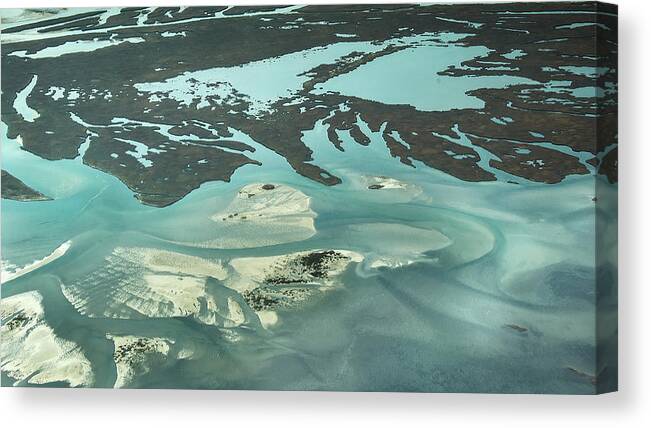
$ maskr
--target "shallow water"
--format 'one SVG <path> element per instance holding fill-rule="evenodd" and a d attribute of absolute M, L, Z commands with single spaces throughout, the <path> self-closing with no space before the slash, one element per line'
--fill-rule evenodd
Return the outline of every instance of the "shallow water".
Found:
<path fill-rule="evenodd" d="M 469 391 L 486 384 L 486 390 L 589 392 L 590 386 L 577 381 L 564 371 L 569 366 L 589 370 L 594 364 L 593 244 L 594 236 L 594 176 L 571 177 L 559 185 L 488 183 L 468 184 L 424 167 L 410 168 L 387 156 L 376 143 L 368 147 L 344 145 L 349 154 L 342 163 L 322 155 L 318 162 L 344 178 L 342 185 L 327 189 L 284 169 L 247 166 L 235 174 L 231 183 L 209 183 L 169 208 L 158 209 L 140 205 L 116 179 L 81 165 L 78 160 L 49 163 L 19 150 L 5 137 L 3 144 L 3 168 L 20 173 L 25 182 L 56 197 L 56 201 L 29 203 L 2 200 L 2 252 L 4 261 L 19 265 L 46 255 L 68 238 L 73 246 L 65 256 L 32 273 L 3 285 L 3 296 L 36 289 L 45 295 L 46 314 L 58 335 L 78 342 L 96 369 L 96 386 L 111 386 L 115 375 L 110 363 L 111 344 L 105 337 L 106 332 L 176 338 L 178 346 L 200 346 L 201 359 L 170 364 L 139 380 L 139 386 L 373 390 L 380 389 Z M 72 282 L 104 264 L 104 256 L 116 246 L 153 247 L 226 260 L 232 257 L 270 255 L 317 248 L 347 249 L 363 253 L 370 260 L 379 256 L 408 259 L 424 249 L 391 235 L 389 224 L 442 232 L 453 244 L 427 252 L 426 260 L 394 269 L 371 269 L 366 262 L 347 272 L 343 287 L 298 311 L 279 312 L 281 323 L 272 331 L 242 331 L 243 339 L 237 343 L 221 340 L 216 330 L 185 319 L 118 320 L 88 319 L 78 314 L 63 297 L 58 285 Z M 209 216 L 226 205 L 242 185 L 263 180 L 290 185 L 313 197 L 317 234 L 306 241 L 242 250 L 208 250 L 179 245 L 179 239 L 191 242 L 204 235 Z M 420 186 L 423 192 L 412 195 L 400 190 L 368 191 L 355 181 L 359 175 L 386 175 Z M 43 163 L 62 180 L 43 180 Z M 507 328 L 508 324 L 523 325 L 530 329 L 524 336 Z M 317 130 L 305 139 L 315 141 L 326 136 Z M 381 225 L 376 227 L 353 228 L 365 224 Z"/>
<path fill-rule="evenodd" d="M 336 77 L 323 84 L 316 87 L 317 92 L 334 92 L 390 104 L 404 104 L 413 105 L 416 109 L 426 111 L 443 111 L 467 108 L 484 108 L 484 102 L 478 98 L 468 95 L 469 91 L 481 88 L 500 88 L 517 84 L 534 83 L 529 79 L 510 76 L 490 76 L 454 77 L 437 74 L 452 66 L 459 66 L 462 62 L 487 55 L 490 50 L 482 46 L 464 46 L 453 43 L 436 43 L 437 39 L 429 40 L 424 36 L 422 45 L 406 49 L 375 60 L 362 66 L 350 73 Z"/>

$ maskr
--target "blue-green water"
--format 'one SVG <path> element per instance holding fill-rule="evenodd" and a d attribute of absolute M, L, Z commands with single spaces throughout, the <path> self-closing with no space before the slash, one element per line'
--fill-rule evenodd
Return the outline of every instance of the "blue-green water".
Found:
<path fill-rule="evenodd" d="M 79 160 L 49 162 L 18 149 L 15 142 L 3 139 L 3 167 L 44 193 L 55 196 L 55 201 L 26 203 L 2 200 L 3 259 L 19 266 L 46 255 L 63 242 L 72 239 L 72 247 L 64 257 L 2 286 L 4 296 L 34 289 L 44 294 L 46 315 L 58 335 L 78 342 L 97 371 L 97 386 L 112 386 L 115 374 L 110 360 L 112 347 L 105 333 L 152 334 L 191 342 L 196 339 L 206 347 L 204 359 L 184 361 L 154 370 L 142 381 L 144 386 L 309 389 L 481 390 L 589 392 L 592 387 L 567 375 L 566 366 L 589 372 L 594 365 L 594 224 L 594 176 L 569 177 L 560 185 L 462 182 L 426 167 L 410 168 L 389 157 L 385 147 L 376 140 L 368 147 L 345 142 L 346 157 L 329 156 L 325 130 L 317 128 L 304 139 L 316 150 L 318 162 L 345 179 L 341 186 L 327 188 L 296 175 L 286 167 L 244 167 L 235 174 L 231 183 L 209 183 L 171 207 L 159 209 L 140 205 L 117 179 L 82 165 Z M 316 304 L 281 314 L 282 323 L 271 331 L 244 331 L 242 341 L 234 344 L 220 339 L 218 331 L 184 319 L 119 320 L 87 318 L 77 313 L 61 294 L 59 285 L 101 266 L 105 255 L 118 246 L 155 247 L 220 259 L 251 255 L 270 255 L 317 248 L 351 249 L 366 254 L 400 255 L 399 241 L 386 242 L 381 229 L 361 239 L 350 240 L 346 227 L 366 223 L 400 224 L 440 231 L 454 242 L 450 247 L 429 254 L 431 260 L 396 269 L 348 270 L 342 289 L 331 292 Z M 318 233 L 307 241 L 243 250 L 208 250 L 168 243 L 205 237 L 209 215 L 226 205 L 241 186 L 253 182 L 285 183 L 312 197 Z M 386 175 L 422 187 L 422 193 L 412 199 L 399 191 L 371 192 L 355 184 L 356 175 Z M 526 325 L 530 331 L 524 336 L 503 327 L 508 324 Z"/>

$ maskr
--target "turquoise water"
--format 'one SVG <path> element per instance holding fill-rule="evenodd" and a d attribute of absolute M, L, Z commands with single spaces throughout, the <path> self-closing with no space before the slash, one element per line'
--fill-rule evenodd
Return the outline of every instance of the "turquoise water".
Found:
<path fill-rule="evenodd" d="M 419 45 L 382 57 L 364 65 L 349 73 L 333 78 L 322 84 L 316 86 L 317 93 L 330 92 L 372 100 L 388 104 L 404 104 L 413 105 L 416 109 L 426 111 L 443 111 L 467 108 L 484 108 L 484 102 L 480 99 L 467 94 L 471 90 L 482 88 L 502 88 L 510 85 L 534 83 L 529 79 L 511 76 L 487 76 L 455 77 L 437 74 L 452 66 L 460 66 L 463 61 L 487 55 L 491 50 L 482 46 L 463 46 L 454 42 L 440 43 L 438 37 L 420 37 Z"/>
<path fill-rule="evenodd" d="M 1 286 L 5 296 L 33 289 L 43 293 L 46 313 L 57 334 L 79 343 L 96 370 L 96 386 L 111 386 L 116 376 L 110 360 L 112 345 L 105 333 L 151 334 L 177 338 L 184 343 L 196 341 L 206 348 L 197 362 L 182 361 L 154 371 L 142 380 L 140 386 L 183 387 L 365 389 L 465 390 L 494 389 L 496 384 L 508 391 L 544 391 L 589 392 L 590 386 L 574 380 L 563 371 L 567 365 L 588 371 L 593 366 L 594 308 L 592 300 L 594 245 L 594 176 L 570 177 L 559 185 L 487 183 L 465 183 L 423 166 L 411 169 L 390 157 L 376 134 L 370 147 L 362 147 L 345 138 L 346 157 L 331 155 L 324 128 L 317 128 L 303 138 L 318 155 L 318 163 L 344 179 L 343 184 L 329 189 L 296 175 L 287 168 L 246 166 L 235 174 L 231 183 L 208 183 L 172 207 L 158 209 L 140 205 L 117 179 L 83 166 L 79 160 L 48 162 L 18 149 L 15 142 L 3 139 L 3 167 L 39 190 L 56 198 L 53 202 L 24 203 L 2 200 L 2 251 L 4 260 L 19 265 L 46 255 L 63 242 L 73 240 L 68 254 L 36 271 Z M 380 228 L 350 240 L 349 226 L 367 223 L 400 224 L 441 231 L 454 243 L 429 255 L 430 260 L 395 269 L 370 269 L 363 264 L 347 272 L 343 288 L 300 310 L 281 314 L 282 324 L 272 331 L 242 331 L 244 339 L 235 344 L 220 339 L 217 330 L 183 319 L 116 320 L 83 318 L 62 296 L 59 286 L 100 267 L 106 254 L 117 246 L 146 246 L 223 259 L 236 256 L 281 254 L 304 249 L 331 248 L 356 250 L 368 256 L 400 254 L 399 241 L 386 239 Z M 209 250 L 169 243 L 205 236 L 208 216 L 227 204 L 243 184 L 268 181 L 290 185 L 311 196 L 316 214 L 316 236 L 302 242 L 242 250 Z M 372 193 L 355 183 L 358 176 L 381 174 L 419 185 L 423 193 L 413 197 L 400 192 Z M 525 338 L 504 328 L 506 324 L 527 325 L 530 331 Z M 581 273 L 579 284 L 574 275 L 561 275 L 565 271 Z M 548 282 L 548 275 L 556 275 L 561 284 Z M 562 290 L 562 283 L 574 291 Z"/>
<path fill-rule="evenodd" d="M 534 392 L 591 393 L 595 387 L 567 369 L 595 372 L 595 230 L 597 222 L 595 175 L 571 176 L 555 186 L 529 182 L 489 166 L 494 154 L 473 145 L 459 125 L 451 127 L 455 137 L 441 136 L 458 145 L 471 146 L 481 155 L 480 166 L 496 175 L 497 182 L 473 183 L 462 181 L 415 161 L 412 168 L 391 157 L 381 130 L 374 133 L 360 117 L 357 125 L 372 141 L 367 147 L 356 144 L 347 132 L 340 132 L 344 154 L 327 140 L 327 125 L 319 120 L 301 139 L 313 152 L 313 162 L 343 179 L 339 186 L 327 187 L 296 174 L 284 159 L 235 128 L 233 138 L 256 148 L 250 156 L 263 165 L 238 168 L 230 182 L 208 182 L 171 207 L 155 208 L 140 204 L 118 179 L 83 165 L 80 158 L 50 162 L 20 149 L 20 140 L 9 139 L 2 124 L 2 168 L 54 200 L 26 203 L 2 199 L 2 257 L 4 266 L 23 266 L 44 257 L 68 240 L 72 247 L 63 257 L 1 286 L 3 298 L 36 289 L 43 297 L 45 319 L 58 337 L 78 344 L 94 370 L 94 387 L 113 387 L 117 374 L 113 358 L 114 345 L 106 334 L 163 337 L 173 340 L 175 349 L 192 350 L 193 359 L 168 359 L 151 364 L 150 371 L 133 380 L 132 387 L 200 388 Z M 231 328 L 239 340 L 233 341 L 228 330 L 205 324 L 190 317 L 125 319 L 84 316 L 66 299 L 61 289 L 105 268 L 106 258 L 117 247 L 154 248 L 226 262 L 234 258 L 270 256 L 317 249 L 352 250 L 365 257 L 345 270 L 341 286 L 297 308 L 278 310 L 279 323 L 268 330 L 256 322 Z M 456 77 L 435 75 L 451 65 L 488 54 L 486 47 L 461 47 L 455 37 L 426 35 L 413 41 L 415 46 L 378 59 L 324 83 L 317 91 L 331 91 L 392 104 L 409 104 L 421 110 L 434 111 L 484 107 L 482 101 L 466 94 L 477 88 L 499 88 L 529 81 L 510 77 Z M 290 186 L 310 197 L 317 232 L 307 239 L 262 247 L 217 249 L 197 247 L 197 242 L 220 238 L 220 230 L 210 218 L 227 207 L 244 185 L 266 182 Z M 197 71 L 170 81 L 141 83 L 142 92 L 161 93 L 199 109 L 204 93 L 187 94 L 187 79 L 224 80 L 256 102 L 260 109 L 298 89 L 305 79 L 299 73 L 356 50 L 375 51 L 383 47 L 352 41 L 238 68 Z M 387 176 L 407 185 L 402 189 L 368 190 L 366 176 Z M 215 278 L 208 280 L 210 294 L 222 302 L 235 293 Z M 178 143 L 167 127 L 118 117 L 109 126 L 137 123 L 141 126 L 161 127 L 159 133 Z M 616 186 L 604 185 L 598 197 L 607 205 L 616 201 Z M 118 271 L 94 285 L 100 290 L 115 288 L 115 278 L 129 275 Z M 27 121 L 39 117 L 26 103 L 15 106 Z M 147 150 L 134 141 L 132 155 L 147 163 Z M 282 74 L 283 81 L 252 80 L 252 76 Z M 611 219 L 604 211 L 605 235 L 616 233 Z M 407 87 L 391 85 L 406 75 L 412 76 Z M 588 154 L 562 149 L 586 162 Z M 446 236 L 447 246 L 433 240 L 436 233 Z M 88 129 L 91 145 L 94 125 L 80 119 Z M 405 235 L 398 226 L 421 232 Z M 528 331 L 520 333 L 508 325 L 524 326 Z M 374 262 L 389 260 L 393 265 L 382 267 Z M 511 118 L 495 118 L 505 123 Z"/>

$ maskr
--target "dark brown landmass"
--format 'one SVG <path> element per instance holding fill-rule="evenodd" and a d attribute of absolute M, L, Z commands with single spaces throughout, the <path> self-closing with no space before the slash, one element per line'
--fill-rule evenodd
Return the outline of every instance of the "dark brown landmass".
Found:
<path fill-rule="evenodd" d="M 20 180 L 2 169 L 1 176 L 1 194 L 2 198 L 20 201 L 45 201 L 52 199 L 31 188 Z"/>
<path fill-rule="evenodd" d="M 232 138 L 229 128 L 237 129 L 285 158 L 297 173 L 325 185 L 336 185 L 342 180 L 313 161 L 312 151 L 300 138 L 320 120 L 327 125 L 327 139 L 346 156 L 338 134 L 345 131 L 357 144 L 369 145 L 370 139 L 359 125 L 361 119 L 374 132 L 380 131 L 391 154 L 410 167 L 417 161 L 465 181 L 496 181 L 495 173 L 481 166 L 480 149 L 493 154 L 489 166 L 520 179 L 553 184 L 570 175 L 592 173 L 575 153 L 589 152 L 591 169 L 611 182 L 617 181 L 617 7 L 588 1 L 572 3 L 522 3 L 435 5 L 349 5 L 307 6 L 283 14 L 275 7 L 126 8 L 102 23 L 96 11 L 9 28 L 5 32 L 16 35 L 24 28 L 50 35 L 61 30 L 82 30 L 80 34 L 2 45 L 2 121 L 7 124 L 9 137 L 22 136 L 24 149 L 48 160 L 78 157 L 79 146 L 90 136 L 90 145 L 83 158 L 84 163 L 114 175 L 124 182 L 143 203 L 160 207 L 174 203 L 205 181 L 228 180 L 240 166 L 259 163 L 251 158 L 253 148 Z M 314 86 L 405 48 L 390 41 L 400 37 L 447 32 L 470 34 L 459 45 L 488 47 L 490 53 L 444 70 L 445 76 L 510 76 L 531 81 L 501 89 L 479 89 L 468 94 L 483 100 L 484 108 L 446 111 L 421 111 L 410 105 L 390 105 L 335 93 L 315 94 Z M 268 111 L 252 116 L 248 97 L 238 94 L 226 104 L 211 100 L 205 109 L 168 99 L 155 103 L 132 85 L 144 82 L 160 82 L 192 71 L 235 66 L 346 41 L 381 43 L 388 46 L 374 53 L 353 52 L 330 64 L 322 64 L 304 73 L 309 79 L 301 90 L 275 103 Z M 91 52 L 36 59 L 11 55 L 17 51 L 37 52 L 45 48 L 79 40 L 142 38 L 144 43 L 124 43 Z M 27 103 L 41 115 L 34 122 L 26 122 L 12 107 L 17 93 L 27 86 L 35 74 L 39 77 Z M 149 147 L 150 167 L 125 153 L 134 148 L 123 139 L 131 139 Z M 141 122 L 171 126 L 170 134 L 181 137 L 181 142 L 171 140 L 152 127 L 138 127 Z M 52 86 L 78 91 L 80 97 L 54 99 L 49 92 Z M 576 91 L 596 86 L 600 96 L 578 96 Z M 133 122 L 121 127 L 111 123 L 116 116 Z M 575 70 L 598 67 L 598 75 L 589 75 Z M 184 32 L 184 37 L 161 37 L 164 32 Z M 455 142 L 461 134 L 468 138 L 470 146 Z M 355 35 L 344 40 L 336 34 Z M 560 90 L 553 82 L 566 82 Z M 510 122 L 494 121 L 507 116 Z"/>

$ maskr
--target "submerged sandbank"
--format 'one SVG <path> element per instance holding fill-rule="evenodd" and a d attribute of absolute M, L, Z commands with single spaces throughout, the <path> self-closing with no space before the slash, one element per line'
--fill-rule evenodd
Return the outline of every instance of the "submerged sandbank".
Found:
<path fill-rule="evenodd" d="M 361 223 L 346 226 L 342 234 L 351 242 L 364 249 L 365 257 L 364 264 L 371 269 L 382 267 L 395 268 L 421 261 L 431 261 L 433 257 L 426 254 L 428 252 L 439 250 L 453 244 L 452 240 L 437 230 L 430 228 L 424 228 L 409 226 L 399 223 Z"/>

